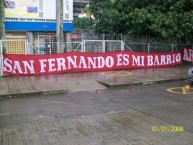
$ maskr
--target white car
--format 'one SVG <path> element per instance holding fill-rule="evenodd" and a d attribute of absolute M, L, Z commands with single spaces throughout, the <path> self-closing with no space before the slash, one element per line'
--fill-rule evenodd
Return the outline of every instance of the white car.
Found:
<path fill-rule="evenodd" d="M 193 85 L 193 67 L 191 67 L 188 71 L 188 79 Z"/>

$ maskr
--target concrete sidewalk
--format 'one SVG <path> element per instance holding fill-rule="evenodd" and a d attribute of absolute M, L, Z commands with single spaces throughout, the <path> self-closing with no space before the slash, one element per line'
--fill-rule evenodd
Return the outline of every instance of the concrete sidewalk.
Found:
<path fill-rule="evenodd" d="M 105 89 L 109 87 L 126 86 L 124 85 L 148 84 L 157 83 L 165 81 L 186 80 L 187 76 L 187 70 L 192 65 L 186 65 L 182 64 L 184 65 L 179 65 L 174 67 L 154 69 L 134 69 L 122 70 L 103 72 L 94 72 L 74 73 L 70 73 L 51 75 L 29 76 L 4 76 L 0 78 L 0 96 L 5 96 L 10 97 L 26 95 L 48 94 L 61 93 L 71 92 L 86 91 Z"/>

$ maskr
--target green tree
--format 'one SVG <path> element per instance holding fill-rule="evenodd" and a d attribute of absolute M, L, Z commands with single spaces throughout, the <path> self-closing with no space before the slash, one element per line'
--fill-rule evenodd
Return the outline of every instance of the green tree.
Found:
<path fill-rule="evenodd" d="M 91 28 L 91 23 L 94 23 L 92 18 L 90 21 L 90 18 L 86 17 L 76 17 L 76 19 L 75 17 L 73 21 L 76 32 L 77 31 L 84 31 L 91 30 L 91 29 L 90 26 Z"/>
<path fill-rule="evenodd" d="M 93 0 L 90 5 L 90 8 L 93 13 L 95 20 L 95 29 L 97 33 L 103 33 L 107 34 L 111 33 L 115 33 L 116 31 L 115 27 L 117 22 L 116 20 L 118 17 L 118 13 L 116 9 L 114 8 L 114 4 L 115 2 L 111 0 L 104 0 L 106 1 L 100 0 Z"/>
<path fill-rule="evenodd" d="M 169 38 L 180 40 L 189 40 L 193 38 L 193 0 L 163 0 L 159 1 L 151 0 L 113 0 L 115 1 L 109 0 L 104 1 L 102 0 L 93 0 L 90 7 L 93 14 L 96 19 L 96 32 L 104 33 L 131 34 L 135 36 L 155 36 L 164 38 L 168 39 Z"/>
<path fill-rule="evenodd" d="M 87 15 L 85 16 L 88 17 L 89 17 L 90 23 L 90 28 L 92 31 L 93 27 L 93 23 L 94 19 L 92 17 L 93 14 L 89 6 L 87 6 L 83 11 L 82 13 Z"/>
<path fill-rule="evenodd" d="M 193 1 L 191 0 L 181 0 L 179 1 L 172 0 L 168 1 L 163 1 L 155 3 L 153 6 L 147 8 L 151 12 L 152 18 L 151 17 L 152 24 L 151 22 L 150 28 L 153 32 L 159 34 L 159 36 L 166 38 L 171 38 L 181 40 L 189 40 L 193 38 L 193 32 L 192 34 L 193 28 Z"/>

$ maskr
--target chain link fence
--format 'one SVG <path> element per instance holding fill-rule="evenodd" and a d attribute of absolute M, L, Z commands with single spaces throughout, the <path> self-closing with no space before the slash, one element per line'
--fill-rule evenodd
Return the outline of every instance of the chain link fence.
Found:
<path fill-rule="evenodd" d="M 29 47 L 28 47 L 30 54 L 50 54 L 63 53 L 69 51 L 81 51 L 82 43 L 83 42 L 64 42 L 60 43 L 56 42 L 40 42 L 42 43 L 38 42 L 40 43 L 29 43 Z M 58 51 L 57 46 L 61 46 L 60 47 Z"/>
<path fill-rule="evenodd" d="M 82 42 L 83 46 L 82 52 L 89 52 L 100 53 L 109 52 L 124 51 L 124 45 L 123 41 L 119 40 L 85 40 Z"/>
<path fill-rule="evenodd" d="M 172 43 L 171 44 L 172 40 L 164 40 L 156 38 L 147 38 L 149 37 L 138 38 L 126 35 L 108 34 L 97 34 L 93 32 L 89 32 L 83 33 L 85 32 L 77 33 L 71 38 L 71 42 L 63 42 L 58 44 L 55 33 L 37 33 L 33 33 L 33 38 L 29 39 L 23 33 L 17 36 L 9 34 L 6 38 L 5 43 L 5 53 L 10 54 L 51 54 L 62 53 L 71 51 L 82 52 L 91 52 L 98 53 L 111 52 L 122 51 L 147 52 L 171 52 L 179 50 L 183 48 L 193 48 L 192 43 L 188 42 L 186 44 Z"/>
<path fill-rule="evenodd" d="M 185 44 L 169 44 L 153 43 L 125 43 L 129 48 L 135 52 L 146 52 L 150 53 L 159 52 L 172 52 L 180 50 L 183 48 L 192 48 L 193 46 L 193 45 Z"/>
<path fill-rule="evenodd" d="M 60 50 L 57 49 L 57 46 L 58 42 L 46 41 L 36 41 L 33 43 L 28 42 L 26 38 L 22 40 L 8 40 L 4 41 L 5 47 L 5 53 L 8 54 L 52 54 L 68 52 L 74 51 L 75 52 L 90 52 L 97 53 L 112 52 L 123 51 L 144 52 L 150 53 L 159 52 L 171 52 L 180 50 L 183 48 L 193 48 L 193 44 L 171 44 L 151 43 L 128 43 L 118 40 L 86 40 L 74 42 L 64 42 L 60 43 Z"/>

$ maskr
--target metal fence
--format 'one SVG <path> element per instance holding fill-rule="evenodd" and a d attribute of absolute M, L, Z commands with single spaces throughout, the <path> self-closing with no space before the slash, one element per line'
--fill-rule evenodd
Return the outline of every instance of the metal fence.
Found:
<path fill-rule="evenodd" d="M 193 45 L 189 44 L 171 44 L 151 43 L 126 43 L 122 41 L 118 40 L 84 40 L 79 42 L 75 42 L 67 43 L 69 42 L 64 42 L 60 44 L 61 47 L 59 52 L 58 53 L 57 46 L 57 42 L 49 43 L 38 43 L 38 45 L 30 43 L 28 48 L 32 49 L 31 50 L 31 54 L 47 54 L 62 53 L 67 51 L 86 52 L 101 53 L 108 52 L 125 51 L 144 52 L 150 53 L 153 52 L 173 52 L 179 50 L 180 50 L 183 48 L 193 48 Z M 33 48 L 33 52 L 32 50 Z"/>
<path fill-rule="evenodd" d="M 62 53 L 71 51 L 82 52 L 87 52 L 100 53 L 109 52 L 124 51 L 145 52 L 151 53 L 152 52 L 171 52 L 175 51 L 180 50 L 183 48 L 193 48 L 193 44 L 173 44 L 153 43 L 138 43 L 124 42 L 120 40 L 86 40 L 75 42 L 63 42 L 59 44 L 60 48 L 58 49 L 57 50 L 58 42 L 46 41 L 36 41 L 32 43 L 28 43 L 27 39 L 23 38 L 24 39 L 13 39 L 9 40 L 1 41 L 1 43 L 4 42 L 5 48 L 5 53 L 8 54 L 51 54 Z"/>
<path fill-rule="evenodd" d="M 120 40 L 83 40 L 82 44 L 83 44 L 82 50 L 80 51 L 85 52 L 89 52 L 100 53 L 109 52 L 122 51 L 126 50 L 124 48 L 124 42 Z"/>
<path fill-rule="evenodd" d="M 189 48 L 193 49 L 193 45 L 191 44 L 176 44 L 156 43 L 138 43 L 124 42 L 120 40 L 86 40 L 75 42 L 64 42 L 60 43 L 60 49 L 58 52 L 57 45 L 59 43 L 52 41 L 43 41 L 45 42 L 40 41 L 40 40 L 33 43 L 28 43 L 27 39 L 23 37 L 24 38 L 18 39 L 11 39 L 3 40 L 5 41 L 0 40 L 0 76 L 2 76 L 3 72 L 3 53 L 10 54 L 48 54 L 63 53 L 67 51 L 84 52 L 102 53 L 107 52 L 125 51 L 144 52 L 150 53 L 155 52 L 171 52 L 175 51 L 180 50 L 183 48 Z M 3 48 L 5 48 L 5 51 L 3 51 Z"/>
<path fill-rule="evenodd" d="M 83 40 L 82 43 L 83 46 L 81 48 L 83 49 L 80 51 L 85 52 L 92 52 L 96 53 L 107 52 L 126 51 L 143 52 L 151 53 L 160 52 L 172 52 L 180 50 L 183 48 L 193 48 L 193 45 L 191 44 L 174 44 L 156 43 L 132 43 L 124 42 L 120 40 Z"/>
<path fill-rule="evenodd" d="M 123 41 L 117 40 L 82 40 L 84 41 L 76 42 L 64 42 L 60 43 L 60 50 L 57 49 L 58 43 L 56 42 L 45 42 L 39 41 L 36 43 L 29 43 L 28 52 L 31 52 L 31 54 L 51 54 L 67 52 L 71 51 L 80 52 L 91 52 L 95 53 L 110 52 L 121 51 L 128 50 L 132 51 L 129 47 L 125 45 Z"/>
<path fill-rule="evenodd" d="M 60 43 L 56 42 L 50 42 L 46 43 L 43 42 L 39 43 L 29 43 L 28 50 L 29 53 L 30 51 L 30 54 L 51 54 L 62 53 L 72 51 L 79 51 L 83 50 L 80 48 L 83 46 L 82 43 L 83 42 L 64 42 Z M 60 48 L 57 48 L 57 46 L 60 46 Z"/>
<path fill-rule="evenodd" d="M 193 48 L 193 45 L 185 44 L 169 44 L 153 43 L 125 43 L 125 45 L 126 45 L 135 52 L 146 52 L 150 53 L 154 52 L 152 53 L 157 52 L 171 52 L 175 51 L 180 50 L 183 48 Z"/>

